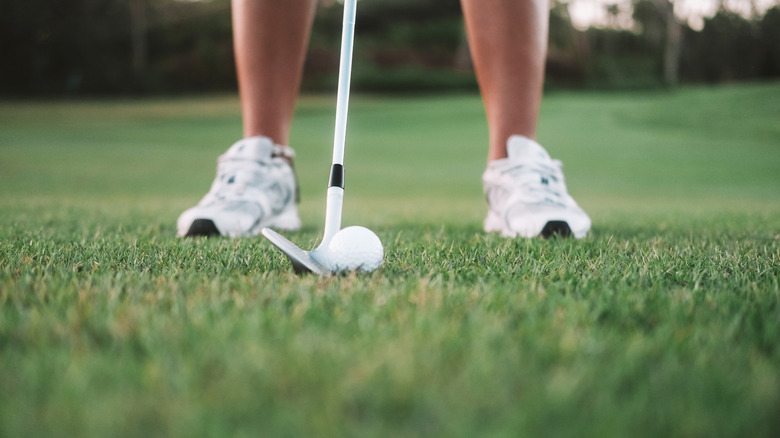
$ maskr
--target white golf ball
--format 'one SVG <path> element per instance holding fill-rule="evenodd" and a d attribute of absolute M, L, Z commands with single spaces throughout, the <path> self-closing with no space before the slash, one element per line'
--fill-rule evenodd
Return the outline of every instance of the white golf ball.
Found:
<path fill-rule="evenodd" d="M 369 272 L 378 268 L 383 263 L 383 246 L 377 235 L 367 228 L 359 226 L 351 226 L 338 231 L 333 237 L 328 246 L 328 257 L 331 270 L 338 272 L 354 271 Z"/>

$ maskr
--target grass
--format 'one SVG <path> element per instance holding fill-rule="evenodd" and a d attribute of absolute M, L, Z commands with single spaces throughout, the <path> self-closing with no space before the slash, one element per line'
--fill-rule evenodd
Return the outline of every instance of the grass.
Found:
<path fill-rule="evenodd" d="M 554 156 L 565 161 L 569 189 L 594 219 L 593 233 L 585 240 L 506 240 L 479 230 L 485 208 L 478 179 L 484 165 L 486 129 L 480 101 L 474 96 L 399 98 L 356 96 L 350 113 L 345 224 L 364 224 L 378 232 L 386 247 L 385 266 L 371 275 L 331 278 L 295 277 L 286 261 L 262 239 L 175 239 L 175 217 L 205 192 L 213 175 L 215 158 L 240 132 L 239 106 L 234 96 L 166 99 L 0 103 L 0 385 L 0 436 L 777 436 L 780 426 L 780 146 L 778 83 L 713 88 L 685 88 L 674 92 L 602 94 L 564 93 L 547 96 L 539 136 Z M 334 107 L 331 97 L 305 97 L 299 107 L 291 141 L 298 153 L 304 229 L 289 236 L 303 247 L 313 246 L 321 232 Z"/>

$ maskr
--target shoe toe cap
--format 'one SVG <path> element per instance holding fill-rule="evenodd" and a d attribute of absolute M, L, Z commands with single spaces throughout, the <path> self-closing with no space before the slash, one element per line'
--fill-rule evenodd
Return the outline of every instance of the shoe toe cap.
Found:
<path fill-rule="evenodd" d="M 206 235 L 213 235 L 217 234 L 232 237 L 252 236 L 258 233 L 257 225 L 262 216 L 259 205 L 253 204 L 251 205 L 243 205 L 228 209 L 223 206 L 216 208 L 203 207 L 197 206 L 187 210 L 181 214 L 177 222 L 178 236 Z"/>
<path fill-rule="evenodd" d="M 572 235 L 576 238 L 581 238 L 585 236 L 590 228 L 591 222 L 588 216 L 581 210 L 568 209 L 564 211 L 560 209 L 553 209 L 542 208 L 532 211 L 527 210 L 507 215 L 507 224 L 509 229 L 521 236 L 528 238 L 539 236 L 550 237 L 554 235 L 558 235 L 564 237 Z"/>

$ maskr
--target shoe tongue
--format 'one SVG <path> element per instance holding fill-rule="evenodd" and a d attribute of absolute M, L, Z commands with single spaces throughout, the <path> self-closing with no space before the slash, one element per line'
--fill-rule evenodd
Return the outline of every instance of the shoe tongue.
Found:
<path fill-rule="evenodd" d="M 221 159 L 232 160 L 242 160 L 269 161 L 273 155 L 274 144 L 270 138 L 261 136 L 256 136 L 243 139 L 234 144 L 222 155 Z"/>
<path fill-rule="evenodd" d="M 544 148 L 535 141 L 523 136 L 517 135 L 512 135 L 507 142 L 507 157 L 513 160 L 529 161 L 546 160 L 550 160 L 550 156 Z"/>

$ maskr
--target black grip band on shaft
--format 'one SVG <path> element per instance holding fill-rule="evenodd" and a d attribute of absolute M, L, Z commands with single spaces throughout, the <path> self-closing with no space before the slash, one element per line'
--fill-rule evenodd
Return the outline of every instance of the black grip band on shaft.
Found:
<path fill-rule="evenodd" d="M 343 189 L 344 187 L 345 174 L 343 165 L 339 164 L 333 164 L 331 168 L 330 177 L 329 187 L 339 187 Z"/>

